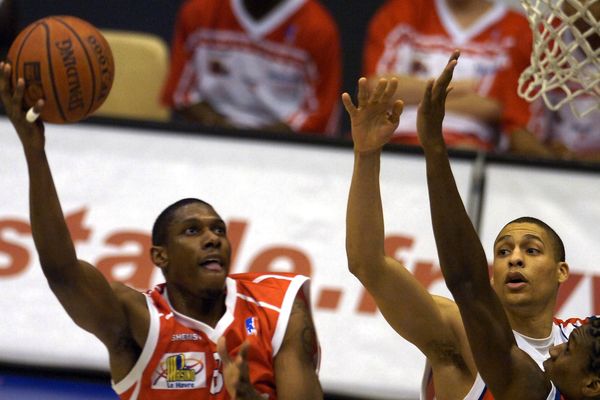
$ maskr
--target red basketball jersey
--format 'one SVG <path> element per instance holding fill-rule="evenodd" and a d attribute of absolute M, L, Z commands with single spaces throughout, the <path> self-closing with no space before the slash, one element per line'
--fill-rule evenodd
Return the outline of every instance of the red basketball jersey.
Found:
<path fill-rule="evenodd" d="M 248 355 L 250 378 L 255 389 L 267 399 L 272 400 L 277 399 L 276 392 L 273 360 L 280 348 L 285 334 L 293 303 L 300 290 L 304 290 L 304 297 L 308 299 L 308 278 L 300 275 L 284 274 L 248 274 L 230 275 L 226 281 L 226 311 L 214 328 L 177 312 L 171 307 L 165 284 L 159 285 L 146 293 L 150 319 L 148 337 L 138 361 L 126 377 L 118 383 L 113 383 L 113 388 L 123 400 L 148 399 L 156 400 L 189 399 L 229 399 L 222 376 L 222 365 L 216 346 L 217 340 L 225 335 L 229 354 L 237 354 L 242 343 L 246 340 L 250 343 Z M 318 347 L 315 351 L 315 369 L 319 362 L 319 352 Z"/>

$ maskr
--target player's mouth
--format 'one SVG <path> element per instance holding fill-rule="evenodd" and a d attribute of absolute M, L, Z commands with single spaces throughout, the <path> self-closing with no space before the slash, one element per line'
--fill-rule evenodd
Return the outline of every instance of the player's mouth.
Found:
<path fill-rule="evenodd" d="M 505 285 L 512 290 L 517 290 L 521 289 L 526 286 L 528 282 L 524 275 L 517 271 L 512 271 L 507 274 L 505 281 Z"/>
<path fill-rule="evenodd" d="M 224 270 L 223 263 L 220 259 L 215 257 L 216 258 L 207 258 L 201 261 L 199 264 L 200 267 L 209 271 L 214 272 L 223 272 Z"/>

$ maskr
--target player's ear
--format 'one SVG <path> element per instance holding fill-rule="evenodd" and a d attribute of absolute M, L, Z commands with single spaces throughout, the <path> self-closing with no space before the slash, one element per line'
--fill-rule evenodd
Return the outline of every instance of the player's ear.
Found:
<path fill-rule="evenodd" d="M 569 267 L 567 263 L 565 262 L 559 262 L 558 265 L 558 282 L 561 283 L 565 282 L 568 279 L 569 275 Z"/>
<path fill-rule="evenodd" d="M 153 245 L 150 250 L 153 263 L 158 267 L 164 270 L 168 265 L 168 255 L 165 247 L 161 246 L 155 246 Z"/>
<path fill-rule="evenodd" d="M 583 387 L 582 394 L 587 398 L 597 398 L 600 394 L 600 376 L 597 374 L 590 374 L 590 376 L 586 379 L 584 389 Z"/>

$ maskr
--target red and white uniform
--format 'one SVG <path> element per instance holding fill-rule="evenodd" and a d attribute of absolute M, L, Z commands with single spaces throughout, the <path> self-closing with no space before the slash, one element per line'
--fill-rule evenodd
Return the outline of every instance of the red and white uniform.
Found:
<path fill-rule="evenodd" d="M 437 77 L 446 65 L 450 54 L 457 48 L 461 50 L 460 61 L 454 72 L 454 82 L 463 80 L 475 82 L 477 95 L 496 99 L 502 104 L 513 102 L 527 106 L 526 102 L 517 95 L 518 78 L 521 71 L 528 65 L 531 48 L 531 32 L 526 18 L 499 2 L 494 3 L 490 9 L 468 28 L 463 28 L 454 17 L 444 0 L 421 0 L 417 1 L 389 0 L 377 13 L 370 24 L 364 62 L 366 77 L 392 73 L 413 76 L 424 80 Z M 443 124 L 444 136 L 450 147 L 465 144 L 487 150 L 492 149 L 497 141 L 497 128 L 466 114 L 460 114 L 447 111 Z M 406 105 L 393 141 L 408 144 L 419 144 L 416 129 L 417 105 Z M 500 74 L 509 74 L 502 86 L 493 84 Z"/>
<path fill-rule="evenodd" d="M 247 11 L 242 0 L 187 0 L 179 11 L 172 47 L 170 72 L 163 91 L 162 103 L 178 109 L 205 101 L 233 124 L 241 128 L 257 128 L 285 121 L 294 131 L 334 134 L 338 129 L 339 109 L 338 99 L 341 85 L 341 55 L 339 35 L 336 24 L 324 8 L 315 0 L 284 0 L 258 22 Z"/>
<path fill-rule="evenodd" d="M 118 383 L 113 383 L 113 388 L 123 400 L 150 399 L 163 400 L 186 399 L 229 399 L 223 381 L 221 361 L 216 348 L 217 339 L 225 335 L 229 354 L 237 354 L 242 343 L 246 340 L 251 344 L 248 356 L 250 379 L 256 390 L 269 400 L 277 399 L 273 361 L 281 346 L 296 296 L 303 290 L 302 295 L 309 300 L 308 277 L 289 274 L 248 274 L 230 275 L 226 280 L 226 311 L 214 328 L 179 313 L 171 308 L 165 284 L 160 285 L 145 294 L 150 315 L 148 336 L 139 359 L 126 377 Z M 319 362 L 319 346 L 315 350 L 315 369 Z"/>
<path fill-rule="evenodd" d="M 531 343 L 531 339 L 524 336 L 515 331 L 513 331 L 518 347 L 526 352 L 538 365 L 542 370 L 544 361 L 549 358 L 549 350 L 552 346 L 559 345 L 568 341 L 569 336 L 574 329 L 586 323 L 586 320 L 582 320 L 577 318 L 573 318 L 563 321 L 558 319 L 554 319 L 551 335 L 551 339 L 544 348 L 534 347 Z M 464 400 L 494 400 L 493 396 L 478 373 L 474 383 L 469 393 L 465 396 Z M 436 399 L 433 383 L 432 369 L 427 362 L 422 384 L 420 400 L 432 400 Z M 551 390 L 546 400 L 558 400 L 563 399 L 553 383 Z"/>

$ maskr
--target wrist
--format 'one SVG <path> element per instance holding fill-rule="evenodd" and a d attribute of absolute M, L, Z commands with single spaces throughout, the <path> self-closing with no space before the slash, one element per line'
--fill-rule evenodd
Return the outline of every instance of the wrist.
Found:
<path fill-rule="evenodd" d="M 437 141 L 428 143 L 422 145 L 424 152 L 426 156 L 435 156 L 446 155 L 447 153 L 447 148 L 445 143 L 443 140 L 439 140 L 441 141 Z"/>
<path fill-rule="evenodd" d="M 382 152 L 382 147 L 378 147 L 373 149 L 368 149 L 364 150 L 358 149 L 355 146 L 354 149 L 355 158 L 360 159 L 376 158 L 380 157 L 380 156 Z"/>

